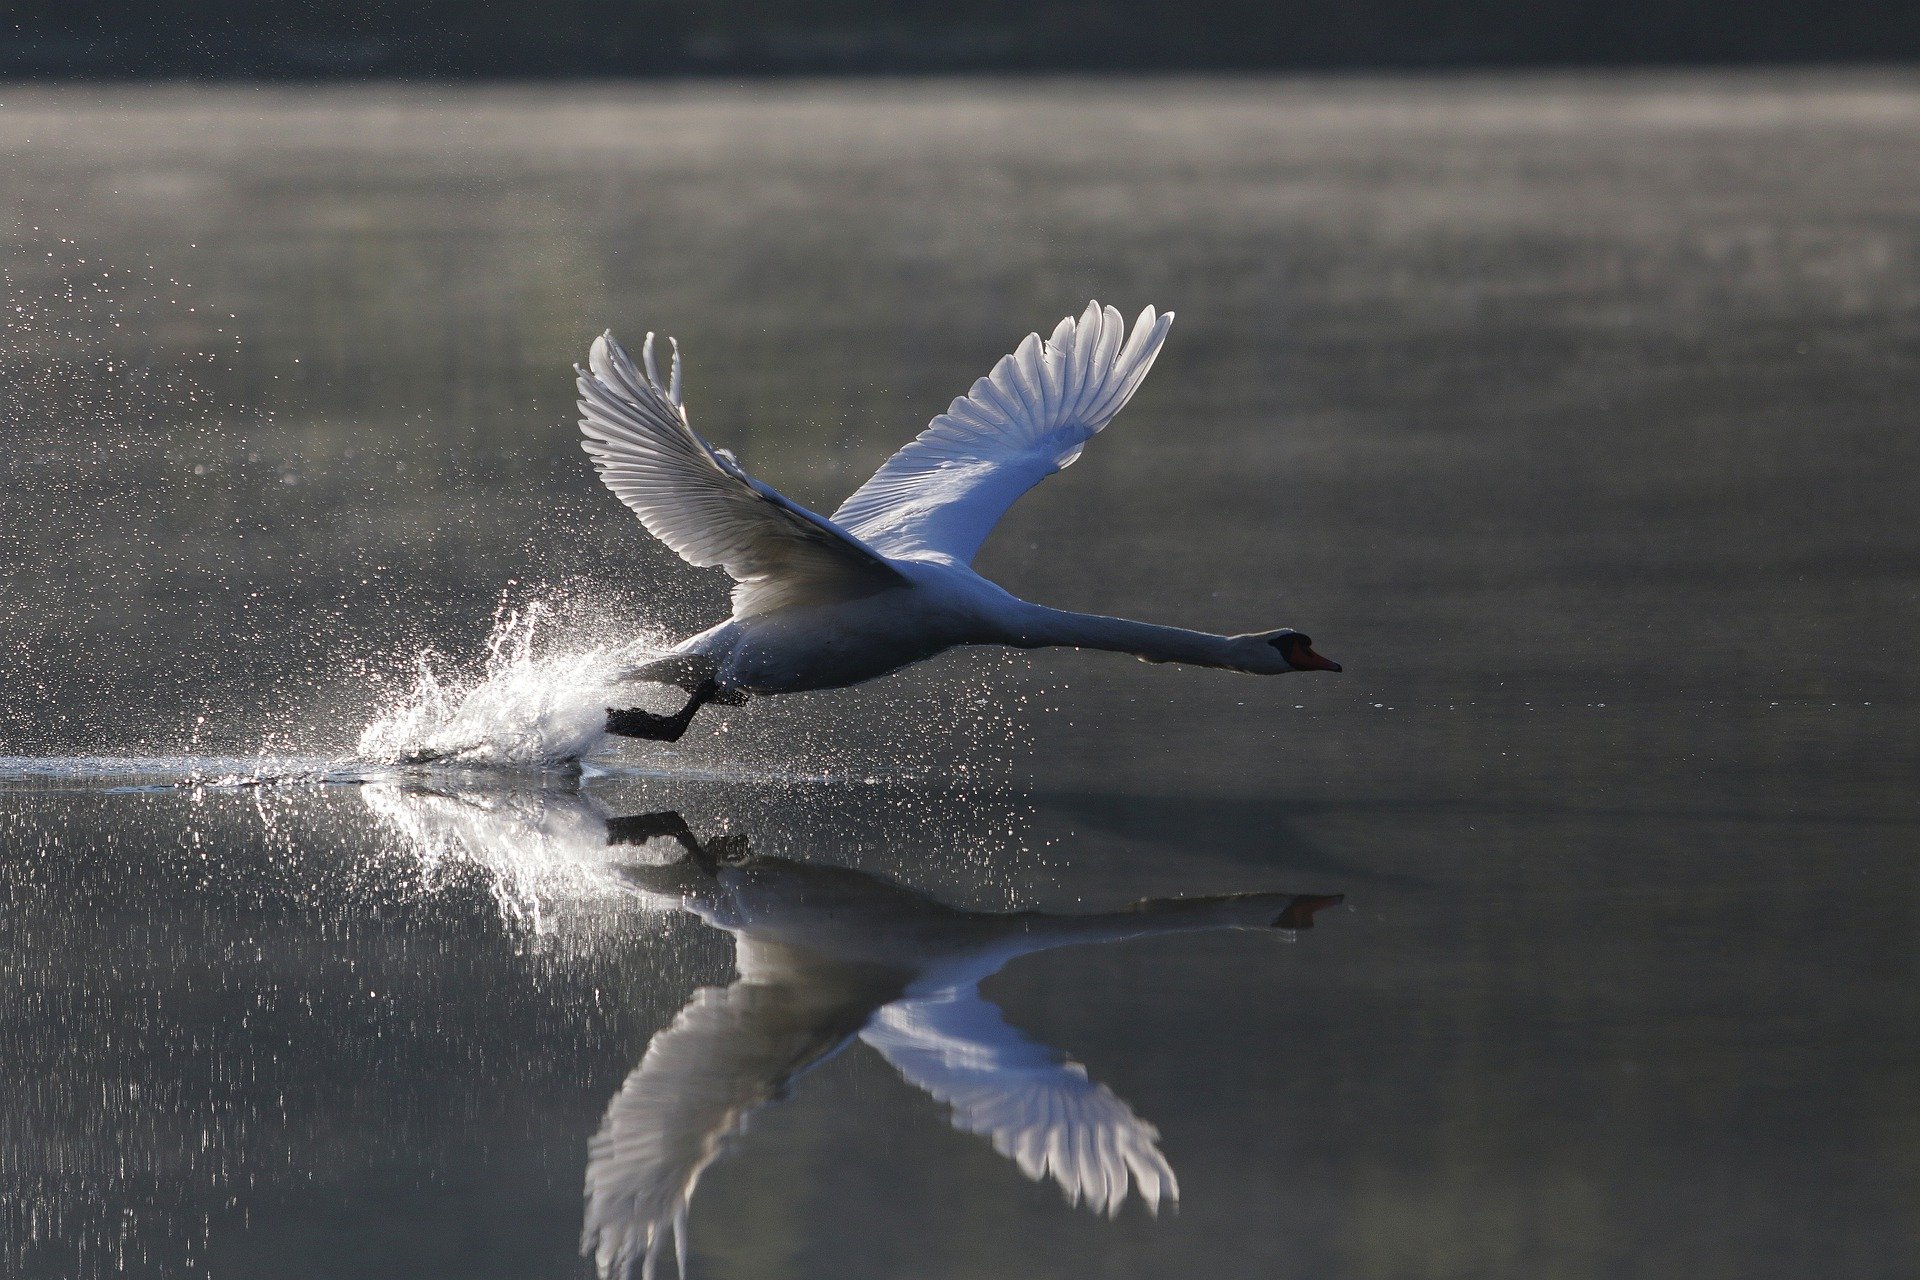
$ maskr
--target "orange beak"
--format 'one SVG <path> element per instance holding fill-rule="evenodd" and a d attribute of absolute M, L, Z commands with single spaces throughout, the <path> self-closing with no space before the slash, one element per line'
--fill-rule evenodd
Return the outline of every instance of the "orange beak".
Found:
<path fill-rule="evenodd" d="M 1297 670 L 1321 670 L 1335 672 L 1342 672 L 1341 665 L 1320 655 L 1309 646 L 1301 645 L 1294 649 L 1287 659 L 1288 663 Z"/>

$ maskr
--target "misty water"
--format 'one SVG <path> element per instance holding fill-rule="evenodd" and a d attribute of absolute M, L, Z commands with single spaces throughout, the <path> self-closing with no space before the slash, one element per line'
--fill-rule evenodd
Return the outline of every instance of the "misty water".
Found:
<path fill-rule="evenodd" d="M 1920 81 L 1889 75 L 1423 81 L 1058 81 L 489 89 L 0 89 L 5 248 L 0 360 L 0 1272 L 19 1277 L 581 1277 L 664 1242 L 687 1187 L 690 1276 L 1911 1276 L 1920 1265 L 1920 1034 L 1916 1003 L 1920 393 Z M 978 563 L 1012 591 L 1050 604 L 1228 631 L 1298 626 L 1345 674 L 1260 679 L 1075 653 L 950 655 L 868 687 L 708 711 L 675 747 L 594 739 L 611 656 L 703 627 L 725 607 L 725 580 L 678 563 L 599 486 L 575 440 L 571 367 L 602 328 L 678 335 L 694 424 L 791 497 L 826 511 L 1015 343 L 1090 299 L 1180 313 L 1153 377 L 1082 461 L 1016 506 Z M 489 767 L 414 769 L 392 761 L 437 733 Z"/>

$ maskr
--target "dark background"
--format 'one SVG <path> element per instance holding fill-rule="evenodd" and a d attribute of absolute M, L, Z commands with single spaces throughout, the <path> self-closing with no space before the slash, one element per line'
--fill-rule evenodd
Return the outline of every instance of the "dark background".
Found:
<path fill-rule="evenodd" d="M 1634 4 L 1539 0 L 1380 0 L 1332 4 L 1282 0 L 1118 0 L 972 0 L 964 5 L 932 0 L 841 0 L 797 6 L 756 0 L 666 6 L 595 0 L 550 3 L 429 0 L 406 5 L 361 1 L 266 5 L 238 0 L 114 0 L 81 6 L 35 0 L 0 21 L 0 76 L 60 78 L 175 76 L 277 79 L 375 75 L 435 78 L 1034 70 L 1329 69 L 1542 66 L 1806 64 L 1899 61 L 1920 55 L 1920 26 L 1908 5 L 1836 5 L 1807 0 L 1687 0 Z"/>

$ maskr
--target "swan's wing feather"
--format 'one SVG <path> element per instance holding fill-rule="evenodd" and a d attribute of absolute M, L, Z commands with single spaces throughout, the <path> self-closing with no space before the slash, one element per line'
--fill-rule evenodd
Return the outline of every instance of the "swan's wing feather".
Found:
<path fill-rule="evenodd" d="M 1050 1176 L 1074 1204 L 1084 1203 L 1097 1212 L 1116 1215 L 1132 1188 L 1156 1213 L 1162 1198 L 1177 1202 L 1178 1186 L 1172 1169 L 1158 1148 L 1159 1132 L 1105 1086 L 1091 1080 L 1083 1067 L 1032 1041 L 1006 1023 L 997 1008 L 969 990 L 966 994 L 897 1001 L 883 1009 L 860 1034 L 909 1082 L 952 1108 L 951 1123 L 962 1131 L 984 1135 L 1031 1180 Z"/>
<path fill-rule="evenodd" d="M 1174 313 L 1157 314 L 1151 305 L 1141 312 L 1130 335 L 1118 310 L 1092 302 L 1080 317 L 1063 319 L 1046 342 L 1034 333 L 892 458 L 836 511 L 833 521 L 884 554 L 897 556 L 928 551 L 969 562 L 996 523 L 1024 492 L 1077 459 L 1086 442 L 1114 418 L 1143 381 L 1163 344 Z"/>
<path fill-rule="evenodd" d="M 683 1254 L 686 1215 L 695 1187 L 706 1168 L 729 1151 L 755 1110 L 776 1096 L 793 1077 L 839 1048 L 853 1033 L 846 1021 L 792 1017 L 790 994 L 778 987 L 739 983 L 728 988 L 702 988 L 668 1028 L 656 1035 L 642 1059 L 610 1103 L 599 1132 L 591 1141 L 585 1183 L 586 1208 L 581 1247 L 606 1280 L 624 1280 L 637 1265 L 649 1279 L 670 1241 Z"/>
<path fill-rule="evenodd" d="M 652 333 L 642 348 L 642 371 L 609 332 L 594 341 L 587 368 L 577 370 L 583 446 L 606 485 L 636 513 L 649 531 L 693 566 L 724 568 L 736 581 L 733 611 L 739 616 L 769 612 L 793 604 L 857 598 L 906 580 L 860 539 L 749 476 L 727 452 L 713 448 L 689 427 L 680 392 L 680 356 L 674 343 L 670 377 L 663 383 L 655 363 Z"/>

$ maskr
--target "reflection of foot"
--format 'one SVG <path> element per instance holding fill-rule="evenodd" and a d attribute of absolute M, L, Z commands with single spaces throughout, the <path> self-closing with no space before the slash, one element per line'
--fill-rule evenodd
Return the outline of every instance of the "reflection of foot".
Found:
<path fill-rule="evenodd" d="M 607 822 L 607 845 L 642 845 L 656 838 L 672 839 L 681 846 L 682 856 L 669 863 L 623 865 L 615 867 L 615 873 L 629 884 L 645 892 L 666 896 L 691 893 L 711 884 L 716 862 L 677 811 L 663 811 L 609 818 Z"/>
<path fill-rule="evenodd" d="M 1315 913 L 1330 906 L 1336 905 L 1344 900 L 1344 895 L 1302 895 L 1295 897 L 1273 922 L 1273 927 L 1292 930 L 1302 930 L 1312 928 Z"/>
<path fill-rule="evenodd" d="M 709 840 L 705 846 L 709 856 L 719 865 L 742 866 L 754 860 L 756 856 L 744 832 L 725 832 Z"/>
<path fill-rule="evenodd" d="M 653 838 L 664 837 L 675 839 L 689 853 L 697 854 L 701 851 L 698 839 L 679 812 L 669 810 L 642 814 L 619 816 L 606 819 L 607 845 L 642 844 Z"/>

